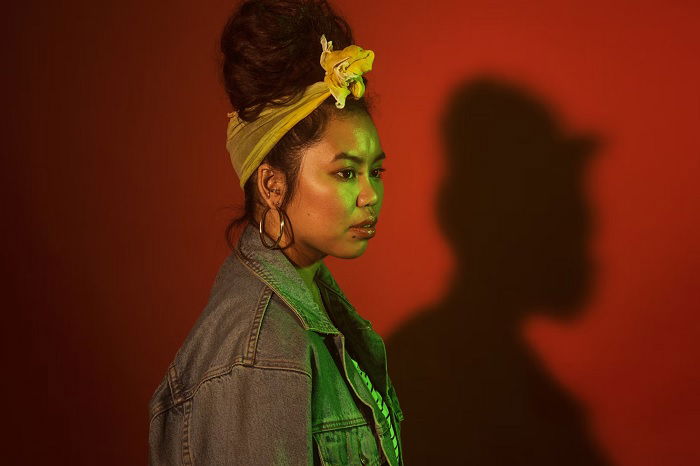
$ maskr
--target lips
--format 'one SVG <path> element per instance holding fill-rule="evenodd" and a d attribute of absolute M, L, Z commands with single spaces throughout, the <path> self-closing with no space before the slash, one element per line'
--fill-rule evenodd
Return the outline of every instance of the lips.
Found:
<path fill-rule="evenodd" d="M 353 237 L 357 239 L 366 240 L 372 238 L 376 233 L 375 226 L 378 220 L 376 216 L 371 216 L 356 224 L 351 226 L 350 229 L 353 233 Z"/>
<path fill-rule="evenodd" d="M 374 228 L 376 224 L 378 219 L 375 217 L 368 217 L 367 219 L 351 226 L 351 228 Z"/>

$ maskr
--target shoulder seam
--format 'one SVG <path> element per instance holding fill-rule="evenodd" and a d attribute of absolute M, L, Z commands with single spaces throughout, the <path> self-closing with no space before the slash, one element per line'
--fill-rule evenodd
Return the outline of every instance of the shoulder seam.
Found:
<path fill-rule="evenodd" d="M 293 372 L 304 375 L 310 379 L 312 378 L 311 374 L 305 370 L 299 368 L 280 365 L 280 362 L 286 362 L 288 361 L 268 360 L 258 360 L 255 365 L 245 364 L 240 356 L 233 364 L 209 371 L 194 387 L 181 395 L 178 400 L 173 400 L 169 403 L 162 403 L 154 407 L 153 413 L 150 418 L 150 424 L 159 415 L 166 411 L 175 407 L 192 398 L 203 384 L 211 380 L 228 374 L 237 366 L 247 367 L 252 369 L 275 370 Z"/>

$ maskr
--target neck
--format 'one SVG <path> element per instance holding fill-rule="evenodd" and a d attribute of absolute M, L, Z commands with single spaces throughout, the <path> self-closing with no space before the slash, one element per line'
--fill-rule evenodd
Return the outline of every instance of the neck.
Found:
<path fill-rule="evenodd" d="M 315 288 L 314 278 L 321 264 L 321 260 L 318 261 L 306 266 L 299 266 L 295 265 L 296 270 L 302 278 L 307 287 L 311 289 Z"/>
<path fill-rule="evenodd" d="M 304 250 L 298 243 L 296 243 L 282 249 L 283 252 L 298 272 L 307 288 L 311 293 L 315 301 L 323 308 L 318 288 L 314 279 L 322 263 L 322 259 L 326 256 L 315 250 L 309 249 Z"/>
<path fill-rule="evenodd" d="M 318 268 L 322 260 L 327 255 L 315 249 L 304 245 L 297 241 L 293 243 L 283 243 L 282 252 L 300 273 L 303 277 L 305 273 L 310 275 L 312 279 Z"/>

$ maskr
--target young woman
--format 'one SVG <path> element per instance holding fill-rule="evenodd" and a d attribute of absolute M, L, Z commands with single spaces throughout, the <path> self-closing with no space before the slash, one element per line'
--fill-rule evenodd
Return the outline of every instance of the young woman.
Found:
<path fill-rule="evenodd" d="M 400 437 L 401 408 L 387 371 L 386 353 L 382 339 L 353 308 L 322 261 L 327 256 L 354 258 L 363 254 L 374 234 L 383 199 L 382 165 L 385 157 L 364 96 L 364 73 L 370 70 L 375 54 L 354 44 L 348 24 L 323 0 L 248 0 L 241 5 L 227 23 L 222 35 L 223 77 L 234 112 L 229 113 L 227 148 L 245 194 L 245 213 L 230 224 L 226 235 L 233 251 L 220 268 L 207 305 L 172 362 L 150 403 L 149 459 L 151 464 L 322 465 L 403 464 Z M 244 228 L 235 246 L 230 237 L 238 225 Z"/>

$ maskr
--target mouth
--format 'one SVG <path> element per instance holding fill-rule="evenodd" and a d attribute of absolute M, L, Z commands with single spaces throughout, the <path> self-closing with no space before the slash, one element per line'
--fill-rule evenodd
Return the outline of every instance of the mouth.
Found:
<path fill-rule="evenodd" d="M 371 238 L 375 235 L 376 231 L 376 224 L 378 219 L 375 217 L 369 217 L 369 218 L 357 224 L 351 226 L 350 229 L 352 231 L 361 239 L 367 239 Z"/>
<path fill-rule="evenodd" d="M 358 223 L 351 226 L 351 228 L 374 228 L 378 220 L 379 219 L 375 216 L 371 216 Z"/>

